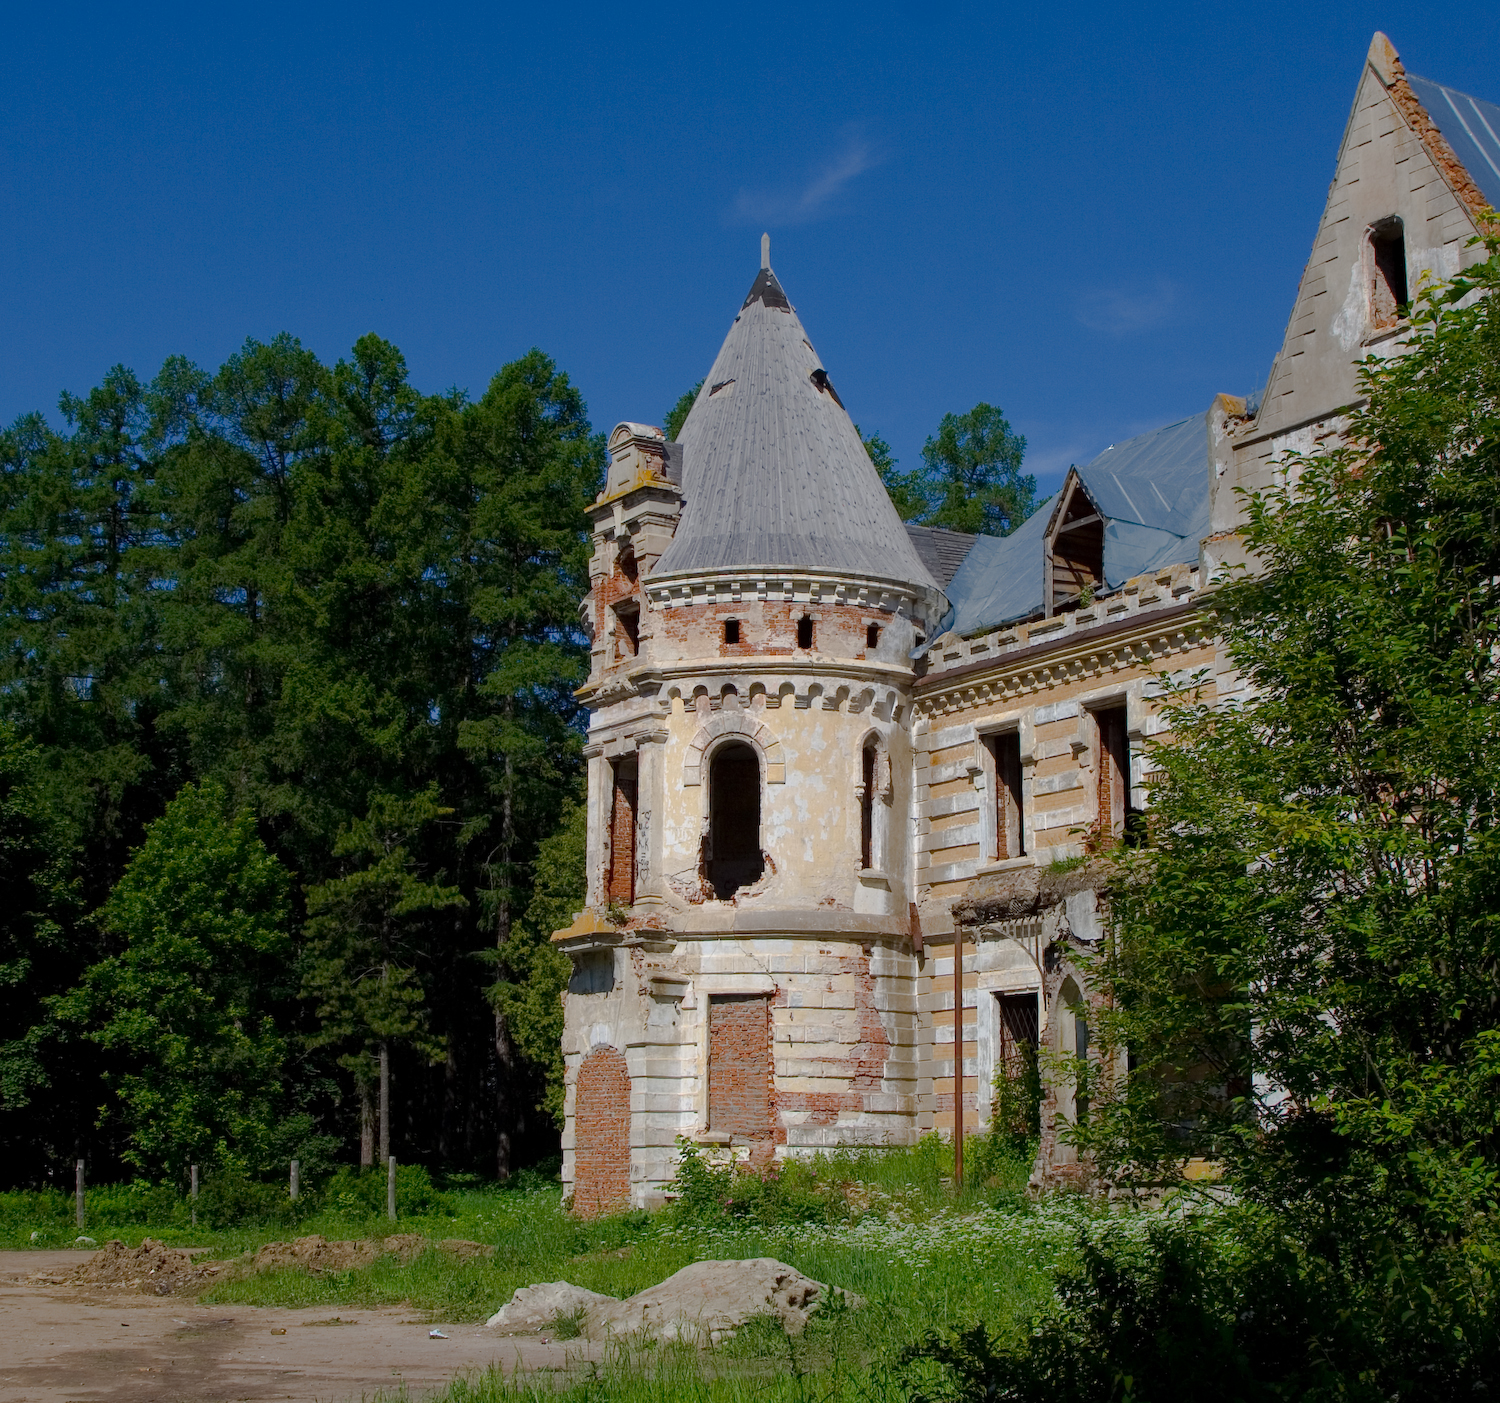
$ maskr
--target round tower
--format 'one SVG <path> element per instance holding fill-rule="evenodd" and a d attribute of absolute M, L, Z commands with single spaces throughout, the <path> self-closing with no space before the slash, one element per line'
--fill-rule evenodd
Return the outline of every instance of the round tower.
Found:
<path fill-rule="evenodd" d="M 914 656 L 948 606 L 914 549 L 841 400 L 763 251 L 763 261 L 675 444 L 653 426 L 625 422 L 611 433 L 608 481 L 595 506 L 589 621 L 594 637 L 591 677 L 579 694 L 589 707 L 589 908 L 554 939 L 575 961 L 565 1009 L 568 1092 L 564 1176 L 580 1212 L 653 1200 L 672 1180 L 678 1136 L 755 1160 L 838 1145 L 909 1142 L 931 1123 L 931 1090 L 918 1039 L 918 955 L 912 941 L 910 692 Z"/>

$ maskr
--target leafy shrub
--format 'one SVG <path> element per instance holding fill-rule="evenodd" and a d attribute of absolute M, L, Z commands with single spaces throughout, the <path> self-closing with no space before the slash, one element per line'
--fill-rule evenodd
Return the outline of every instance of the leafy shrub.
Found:
<path fill-rule="evenodd" d="M 820 1182 L 817 1165 L 801 1160 L 776 1161 L 762 1168 L 739 1162 L 717 1164 L 708 1159 L 699 1146 L 679 1138 L 679 1161 L 674 1187 L 679 1196 L 676 1206 L 677 1215 L 693 1220 L 738 1219 L 769 1226 L 797 1223 L 828 1223 L 848 1215 L 842 1186 Z"/>
<path fill-rule="evenodd" d="M 265 1224 L 283 1224 L 293 1222 L 312 1205 L 299 1199 L 295 1205 L 290 1199 L 287 1185 L 261 1183 L 234 1169 L 209 1170 L 200 1187 L 197 1209 L 199 1221 L 212 1228 Z"/>
<path fill-rule="evenodd" d="M 387 1212 L 387 1172 L 382 1169 L 357 1170 L 344 1166 L 324 1185 L 321 1196 L 325 1210 L 349 1218 L 381 1217 Z M 396 1186 L 397 1216 L 454 1216 L 451 1201 L 435 1187 L 427 1170 L 419 1165 L 398 1165 Z"/>
<path fill-rule="evenodd" d="M 1268 1215 L 1225 1212 L 1210 1218 L 1157 1220 L 1142 1234 L 1122 1225 L 1079 1240 L 1077 1261 L 1059 1272 L 1054 1300 L 1019 1338 L 996 1337 L 980 1323 L 958 1332 L 930 1333 L 900 1354 L 896 1368 L 910 1403 L 1004 1403 L 1082 1403 L 1111 1398 L 1123 1403 L 1263 1403 L 1292 1398 L 1310 1403 L 1460 1396 L 1489 1399 L 1500 1360 L 1494 1281 L 1482 1292 L 1444 1290 L 1452 1264 L 1435 1264 L 1427 1282 L 1408 1280 L 1393 1294 L 1395 1275 L 1360 1268 L 1342 1273 L 1301 1251 Z M 1441 1320 L 1419 1319 L 1418 1299 L 1431 1311 L 1442 1299 Z"/>
<path fill-rule="evenodd" d="M 1039 1135 L 1042 1088 L 1039 1059 L 1036 1049 L 1023 1044 L 1015 1057 L 998 1059 L 994 1075 L 990 1137 L 1001 1143 L 1013 1154 L 1026 1154 Z"/>

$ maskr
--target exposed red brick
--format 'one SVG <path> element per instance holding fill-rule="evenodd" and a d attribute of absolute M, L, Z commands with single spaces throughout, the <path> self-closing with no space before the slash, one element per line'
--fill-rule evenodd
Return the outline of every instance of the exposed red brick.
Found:
<path fill-rule="evenodd" d="M 580 1065 L 575 1092 L 575 1151 L 573 1211 L 580 1216 L 591 1217 L 628 1206 L 630 1187 L 630 1109 L 631 1083 L 625 1056 L 611 1046 L 592 1051 Z"/>
<path fill-rule="evenodd" d="M 867 946 L 857 955 L 840 957 L 840 973 L 857 975 L 856 1009 L 859 1021 L 858 1039 L 847 1056 L 808 1059 L 822 1065 L 829 1079 L 846 1081 L 847 1089 L 839 1091 L 803 1092 L 777 1092 L 777 1105 L 782 1110 L 806 1112 L 812 1125 L 833 1125 L 842 1113 L 859 1114 L 867 1109 L 866 1095 L 881 1091 L 889 1049 L 889 1041 L 874 1000 L 875 978 L 870 971 L 871 949 Z M 825 987 L 832 990 L 830 979 Z"/>
<path fill-rule="evenodd" d="M 770 1003 L 766 996 L 713 996 L 709 1011 L 709 1129 L 756 1142 L 771 1142 L 773 1128 L 771 1026 Z"/>

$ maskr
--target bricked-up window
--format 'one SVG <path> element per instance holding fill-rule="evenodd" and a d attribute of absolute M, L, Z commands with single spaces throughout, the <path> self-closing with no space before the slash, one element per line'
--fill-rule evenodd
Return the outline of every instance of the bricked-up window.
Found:
<path fill-rule="evenodd" d="M 1121 706 L 1093 712 L 1097 736 L 1096 761 L 1096 821 L 1100 837 L 1123 837 L 1130 798 L 1130 759 L 1125 707 Z"/>
<path fill-rule="evenodd" d="M 724 621 L 724 644 L 729 645 L 735 645 L 740 643 L 740 621 L 733 619 Z"/>
<path fill-rule="evenodd" d="M 631 905 L 635 899 L 636 861 L 636 817 L 638 793 L 638 768 L 636 758 L 620 759 L 612 764 L 613 777 L 610 828 L 610 849 L 607 897 L 612 904 Z"/>
<path fill-rule="evenodd" d="M 797 640 L 796 647 L 804 649 L 811 649 L 814 644 L 814 621 L 810 616 L 804 615 L 797 622 Z"/>
<path fill-rule="evenodd" d="M 772 1136 L 771 1087 L 771 1027 L 770 1000 L 761 994 L 711 996 L 709 1012 L 709 1130 L 748 1140 L 767 1140 Z"/>
<path fill-rule="evenodd" d="M 617 1049 L 608 1047 L 596 1048 L 581 1062 L 575 1090 L 574 1211 L 584 1218 L 615 1211 L 629 1205 L 631 1083 L 626 1059 Z"/>
<path fill-rule="evenodd" d="M 761 779 L 759 757 L 752 747 L 742 742 L 732 742 L 715 751 L 710 762 L 709 797 L 710 807 L 708 877 L 718 899 L 727 900 L 742 888 L 758 881 L 765 870 L 761 841 Z"/>
<path fill-rule="evenodd" d="M 1381 222 L 1372 228 L 1369 236 L 1371 272 L 1371 318 L 1375 328 L 1384 328 L 1396 325 L 1409 298 L 1403 224 L 1399 219 L 1393 218 Z"/>
<path fill-rule="evenodd" d="M 1025 856 L 1026 850 L 1019 732 L 1012 731 L 990 737 L 989 742 L 994 764 L 995 787 L 995 860 L 1005 860 Z"/>
<path fill-rule="evenodd" d="M 639 643 L 639 605 L 634 600 L 614 606 L 618 624 L 617 634 L 619 655 L 624 656 L 634 656 L 638 653 Z"/>

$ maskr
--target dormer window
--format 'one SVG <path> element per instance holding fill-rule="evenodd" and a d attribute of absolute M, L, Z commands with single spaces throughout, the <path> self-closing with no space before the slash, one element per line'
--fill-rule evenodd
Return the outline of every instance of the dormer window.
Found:
<path fill-rule="evenodd" d="M 1399 218 L 1392 217 L 1373 226 L 1369 234 L 1370 312 L 1372 326 L 1377 330 L 1395 326 L 1403 315 L 1409 296 L 1403 224 Z"/>
<path fill-rule="evenodd" d="M 1104 521 L 1085 491 L 1076 473 L 1071 472 L 1064 488 L 1060 509 L 1056 516 L 1046 560 L 1048 584 L 1047 611 L 1049 616 L 1078 605 L 1086 594 L 1093 595 L 1103 588 Z"/>
<path fill-rule="evenodd" d="M 811 649 L 814 644 L 814 621 L 810 616 L 804 615 L 797 622 L 796 645 L 799 649 Z"/>

